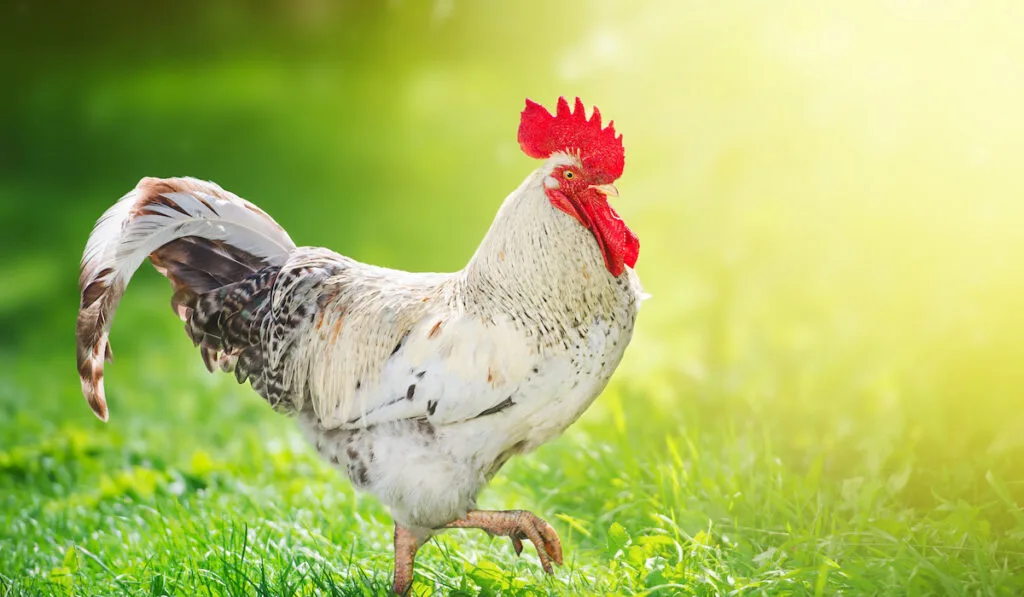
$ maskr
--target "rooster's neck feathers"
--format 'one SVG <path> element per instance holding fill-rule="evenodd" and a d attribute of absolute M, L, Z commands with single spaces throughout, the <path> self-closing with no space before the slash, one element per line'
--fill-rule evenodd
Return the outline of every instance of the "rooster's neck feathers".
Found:
<path fill-rule="evenodd" d="M 545 191 L 558 183 L 551 176 L 552 171 L 560 166 L 579 163 L 574 157 L 557 153 L 526 179 L 502 204 L 491 227 L 467 266 L 454 279 L 466 303 L 500 310 L 528 313 L 531 319 L 560 321 L 567 312 L 582 316 L 592 312 L 605 310 L 618 301 L 617 281 L 606 269 L 603 257 L 593 235 L 573 218 L 552 205 Z"/>

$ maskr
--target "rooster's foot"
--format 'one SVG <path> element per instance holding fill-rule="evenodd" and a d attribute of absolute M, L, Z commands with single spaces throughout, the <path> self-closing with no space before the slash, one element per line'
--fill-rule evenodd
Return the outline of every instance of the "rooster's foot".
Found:
<path fill-rule="evenodd" d="M 499 511 L 485 511 L 473 510 L 468 512 L 464 518 L 449 523 L 445 528 L 479 528 L 492 534 L 510 537 L 517 555 L 521 554 L 523 547 L 522 539 L 526 539 L 532 542 L 536 548 L 543 568 L 548 574 L 553 574 L 552 562 L 563 565 L 563 554 L 560 540 L 556 532 L 547 522 L 530 512 L 521 510 Z"/>

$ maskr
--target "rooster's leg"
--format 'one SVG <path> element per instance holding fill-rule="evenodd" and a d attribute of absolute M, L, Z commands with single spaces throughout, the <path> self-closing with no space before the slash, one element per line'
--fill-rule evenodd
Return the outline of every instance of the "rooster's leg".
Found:
<path fill-rule="evenodd" d="M 411 588 L 413 579 L 413 568 L 415 555 L 421 543 L 412 532 L 396 524 L 394 535 L 394 550 L 395 554 L 393 591 L 397 595 L 404 596 L 408 594 Z"/>
<path fill-rule="evenodd" d="M 562 566 L 563 558 L 560 540 L 554 529 L 545 521 L 530 512 L 521 510 L 499 511 L 490 511 L 470 510 L 464 518 L 448 523 L 445 528 L 480 528 L 494 535 L 507 536 L 511 538 L 517 555 L 521 553 L 523 547 L 522 540 L 527 539 L 534 543 L 543 568 L 549 574 L 553 573 L 552 562 Z"/>

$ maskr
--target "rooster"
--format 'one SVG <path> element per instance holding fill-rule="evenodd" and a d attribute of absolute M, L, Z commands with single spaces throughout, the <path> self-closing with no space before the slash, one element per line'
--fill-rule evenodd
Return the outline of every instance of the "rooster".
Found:
<path fill-rule="evenodd" d="M 477 511 L 476 496 L 510 457 L 530 451 L 561 433 L 579 417 L 605 387 L 631 339 L 642 292 L 634 270 L 640 243 L 608 203 L 624 167 L 624 149 L 611 121 L 604 128 L 596 106 L 589 120 L 579 97 L 572 108 L 560 97 L 555 114 L 529 99 L 521 115 L 517 141 L 527 156 L 545 161 L 503 202 L 486 236 L 464 269 L 450 274 L 405 272 L 365 264 L 323 248 L 297 247 L 283 228 L 261 209 L 214 184 L 190 178 L 146 178 L 101 216 L 88 239 L 81 265 L 81 300 L 77 323 L 77 360 L 84 396 L 99 419 L 109 420 L 103 382 L 104 361 L 111 358 L 108 334 L 114 313 L 133 273 L 146 257 L 173 286 L 172 306 L 209 369 L 233 372 L 239 383 L 246 382 L 277 411 L 292 415 L 322 457 L 346 474 L 356 488 L 371 493 L 390 509 L 394 522 L 394 592 L 403 596 L 412 588 L 414 555 L 424 542 L 443 529 L 474 528 L 510 538 L 518 556 L 526 539 L 533 543 L 545 572 L 564 561 L 559 537 L 549 524 L 529 511 Z"/>

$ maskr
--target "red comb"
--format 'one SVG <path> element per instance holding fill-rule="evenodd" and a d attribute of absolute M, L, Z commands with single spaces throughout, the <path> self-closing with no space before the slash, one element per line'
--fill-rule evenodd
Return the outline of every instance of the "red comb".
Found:
<path fill-rule="evenodd" d="M 518 133 L 518 139 L 523 152 L 534 158 L 546 158 L 556 152 L 578 153 L 585 168 L 597 174 L 603 183 L 612 182 L 621 176 L 624 166 L 624 151 L 621 135 L 616 136 L 612 121 L 602 130 L 600 112 L 595 105 L 591 118 L 587 119 L 582 101 L 577 96 L 574 109 L 570 111 L 568 103 L 564 97 L 560 97 L 557 106 L 557 113 L 553 116 L 541 105 L 527 98 Z"/>

